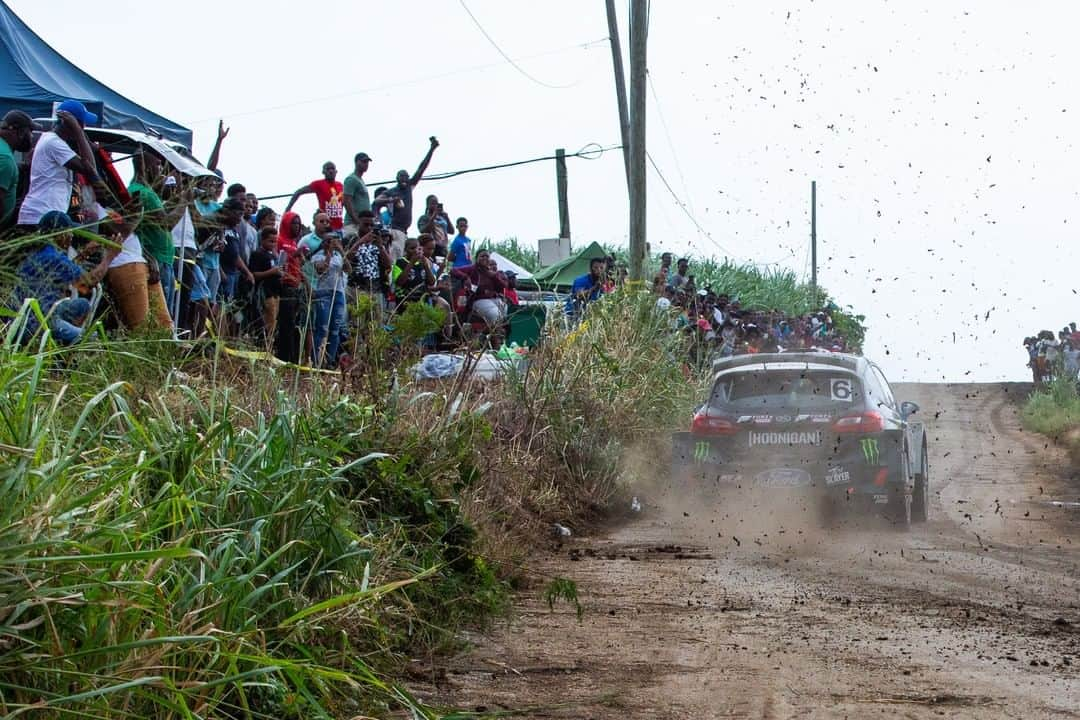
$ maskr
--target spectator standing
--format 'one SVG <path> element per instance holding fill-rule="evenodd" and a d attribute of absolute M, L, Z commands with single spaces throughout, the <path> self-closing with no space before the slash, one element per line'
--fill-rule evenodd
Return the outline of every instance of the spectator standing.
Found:
<path fill-rule="evenodd" d="M 359 212 L 357 230 L 358 236 L 350 249 L 353 269 L 349 278 L 349 287 L 353 293 L 362 293 L 371 297 L 375 307 L 379 310 L 377 317 L 381 318 L 386 308 L 386 286 L 385 279 L 392 265 L 388 248 L 389 240 L 389 232 L 384 229 L 374 230 L 374 214 L 369 210 Z M 350 298 L 350 305 L 355 305 L 354 298 Z"/>
<path fill-rule="evenodd" d="M 147 318 L 152 312 L 156 322 L 161 328 L 170 327 L 171 319 L 167 311 L 156 268 L 148 267 L 140 240 L 129 221 L 124 219 L 121 215 L 107 212 L 97 204 L 97 213 L 99 221 L 108 218 L 112 227 L 122 238 L 120 251 L 112 258 L 106 276 L 108 290 L 120 317 L 121 323 L 129 330 L 139 329 L 145 325 Z"/>
<path fill-rule="evenodd" d="M 33 120 L 24 111 L 12 110 L 6 114 L 0 122 L 0 231 L 7 229 L 15 218 L 15 211 L 19 173 L 18 167 L 12 151 L 28 152 L 32 146 Z"/>
<path fill-rule="evenodd" d="M 669 276 L 667 283 L 669 287 L 673 289 L 677 292 L 681 290 L 687 289 L 691 277 L 688 273 L 689 267 L 689 260 L 686 258 L 680 258 L 677 263 L 677 269 L 675 273 Z"/>
<path fill-rule="evenodd" d="M 311 262 L 316 274 L 314 298 L 315 302 L 314 353 L 313 361 L 316 367 L 335 366 L 338 358 L 338 351 L 342 330 L 345 323 L 346 279 L 351 267 L 346 257 L 339 237 L 332 232 L 323 241 L 319 249 L 312 255 Z"/>
<path fill-rule="evenodd" d="M 390 206 L 391 212 L 390 228 L 393 236 L 391 246 L 391 255 L 396 259 L 402 257 L 406 237 L 412 223 L 413 190 L 422 178 L 439 143 L 433 135 L 429 140 L 430 147 L 414 174 L 410 176 L 406 170 L 399 170 L 396 176 L 397 184 L 386 192 L 387 199 L 393 201 Z"/>
<path fill-rule="evenodd" d="M 273 347 L 277 323 L 281 290 L 281 278 L 284 272 L 282 260 L 278 253 L 278 230 L 274 227 L 263 227 L 260 231 L 260 247 L 251 255 L 249 268 L 255 280 L 256 297 L 261 307 L 261 315 L 265 341 L 268 347 Z"/>
<path fill-rule="evenodd" d="M 40 136 L 35 146 L 31 162 L 29 189 L 19 211 L 18 224 L 28 230 L 34 230 L 43 215 L 51 211 L 67 212 L 70 206 L 74 184 L 74 171 L 94 182 L 98 181 L 94 154 L 84 130 L 84 125 L 97 123 L 97 116 L 89 112 L 81 102 L 66 99 L 58 108 L 55 129 Z"/>
<path fill-rule="evenodd" d="M 296 190 L 285 209 L 286 212 L 290 211 L 297 200 L 303 195 L 314 193 L 317 198 L 320 212 L 326 213 L 330 221 L 330 228 L 337 231 L 342 230 L 344 225 L 344 212 L 345 208 L 343 200 L 344 190 L 342 183 L 336 181 L 337 170 L 334 162 L 328 161 L 322 166 L 323 178 L 314 181 Z"/>
<path fill-rule="evenodd" d="M 461 268 L 472 264 L 472 241 L 466 234 L 468 227 L 468 220 L 464 217 L 459 217 L 456 222 L 457 235 L 450 245 L 448 255 L 448 259 L 452 268 Z"/>
<path fill-rule="evenodd" d="M 172 233 L 166 228 L 172 228 L 182 217 L 188 205 L 185 198 L 175 205 L 172 211 L 167 213 L 162 199 L 152 187 L 155 181 L 161 180 L 162 162 L 153 153 L 139 152 L 132 156 L 134 177 L 128 187 L 130 195 L 140 203 L 142 214 L 136 229 L 143 249 L 155 263 L 166 306 L 171 316 L 176 290 L 175 264 L 176 249 Z"/>
<path fill-rule="evenodd" d="M 368 189 L 362 177 L 369 167 L 372 158 L 365 152 L 358 152 L 354 158 L 354 171 L 346 179 L 343 185 L 343 200 L 345 208 L 345 222 L 344 229 L 345 237 L 349 238 L 360 235 L 358 228 L 360 224 L 360 213 L 372 211 L 372 204 Z"/>
<path fill-rule="evenodd" d="M 224 243 L 220 259 L 224 282 L 222 294 L 226 300 L 232 301 L 237 298 L 239 280 L 242 275 L 252 287 L 255 283 L 243 257 L 243 241 L 241 235 L 241 223 L 243 223 L 244 203 L 236 197 L 226 200 L 218 214 L 218 219 L 221 225 Z"/>
<path fill-rule="evenodd" d="M 434 240 L 436 248 L 436 255 L 446 256 L 449 245 L 449 236 L 454 232 L 448 215 L 444 210 L 443 206 L 435 195 L 430 195 L 426 197 L 425 213 L 418 219 L 417 228 L 419 233 L 431 235 Z"/>
<path fill-rule="evenodd" d="M 200 217 L 209 217 L 215 215 L 221 207 L 220 197 L 224 187 L 224 182 L 219 171 L 215 171 L 215 176 L 204 176 L 198 179 L 196 186 L 196 198 L 193 206 Z"/>
<path fill-rule="evenodd" d="M 300 363 L 301 332 L 302 328 L 297 322 L 301 305 L 304 276 L 302 271 L 303 257 L 299 250 L 298 242 L 302 232 L 303 224 L 298 214 L 293 212 L 285 212 L 282 217 L 278 237 L 277 249 L 282 263 L 283 271 L 280 281 L 280 294 L 275 345 L 275 356 L 286 362 Z"/>

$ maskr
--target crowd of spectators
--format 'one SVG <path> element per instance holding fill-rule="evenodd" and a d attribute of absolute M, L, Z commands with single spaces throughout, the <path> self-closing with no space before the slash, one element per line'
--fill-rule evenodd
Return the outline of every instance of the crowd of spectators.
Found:
<path fill-rule="evenodd" d="M 324 162 L 320 176 L 294 191 L 280 217 L 241 182 L 227 183 L 217 165 L 228 130 L 220 123 L 206 174 L 191 178 L 168 166 L 160 155 L 142 147 L 132 155 L 132 178 L 124 184 L 110 154 L 90 141 L 84 129 L 98 119 L 76 100 L 61 102 L 51 129 L 40 131 L 26 114 L 11 110 L 0 122 L 0 231 L 30 239 L 19 259 L 12 309 L 35 297 L 57 342 L 76 343 L 96 307 L 85 298 L 95 285 L 103 284 L 111 320 L 131 330 L 150 324 L 169 329 L 179 337 L 198 338 L 206 333 L 261 344 L 284 361 L 332 368 L 348 362 L 352 310 L 363 309 L 380 324 L 389 323 L 419 302 L 441 311 L 442 328 L 426 340 L 432 346 L 460 343 L 471 329 L 497 342 L 505 331 L 508 310 L 518 303 L 514 275 L 500 270 L 486 250 L 474 251 L 467 217 L 452 219 L 436 195 L 427 195 L 421 210 L 415 214 L 413 195 L 440 143 L 433 137 L 415 172 L 397 171 L 395 185 L 369 190 L 365 177 L 374 159 L 366 152 L 355 153 L 352 172 L 340 183 L 335 162 Z M 687 259 L 664 254 L 653 284 L 657 304 L 699 357 L 810 348 L 844 351 L 848 347 L 827 309 L 793 318 L 776 311 L 748 310 L 722 290 L 698 286 Z M 627 280 L 627 269 L 610 256 L 591 259 L 589 272 L 576 279 L 564 304 L 570 322 Z M 14 151 L 30 155 L 27 190 L 19 197 Z M 300 197 L 312 194 L 319 203 L 309 225 L 292 209 Z M 106 242 L 84 242 L 73 230 L 86 229 Z M 23 336 L 29 339 L 41 328 L 28 321 Z"/>
<path fill-rule="evenodd" d="M 1028 366 L 1032 373 L 1033 382 L 1037 386 L 1041 386 L 1062 376 L 1080 382 L 1080 333 L 1075 322 L 1071 322 L 1055 334 L 1052 330 L 1043 330 L 1033 336 L 1024 338 L 1023 344 L 1028 356 Z"/>
<path fill-rule="evenodd" d="M 671 253 L 663 253 L 660 270 L 653 280 L 653 291 L 657 295 L 656 306 L 660 311 L 671 314 L 676 327 L 690 337 L 692 351 L 703 357 L 727 357 L 733 355 L 818 349 L 846 353 L 849 349 L 847 340 L 835 324 L 830 307 L 793 317 L 778 310 L 745 309 L 737 296 L 709 287 L 698 287 L 695 277 L 690 271 L 690 259 L 680 258 L 673 266 Z"/>
<path fill-rule="evenodd" d="M 368 307 L 378 323 L 389 323 L 416 302 L 442 309 L 445 325 L 433 343 L 460 342 L 469 327 L 496 336 L 504 331 L 508 307 L 516 301 L 513 275 L 501 272 L 485 251 L 474 252 L 466 217 L 451 218 L 436 195 L 428 195 L 417 214 L 412 197 L 440 143 L 433 137 L 416 171 L 398 171 L 395 184 L 370 191 L 364 178 L 373 160 L 365 151 L 354 154 L 352 172 L 340 183 L 335 162 L 323 163 L 321 177 L 296 189 L 280 217 L 241 182 L 227 183 L 217 165 L 228 130 L 221 122 L 207 167 L 215 174 L 191 178 L 166 165 L 159 155 L 144 148 L 132 155 L 132 179 L 124 184 L 110 154 L 90 142 L 84 128 L 98 121 L 80 102 L 61 102 L 52 129 L 43 130 L 21 111 L 9 111 L 0 123 L 0 232 L 29 239 L 20 255 L 13 304 L 36 298 L 58 343 L 77 342 L 92 307 L 81 297 L 100 282 L 115 322 L 131 330 L 151 324 L 170 329 L 179 337 L 197 338 L 206 333 L 263 344 L 282 360 L 334 368 L 348 360 L 349 307 Z M 291 208 L 306 194 L 314 194 L 319 206 L 309 225 Z M 19 171 L 12 150 L 30 155 L 27 189 L 19 196 Z M 81 227 L 108 241 L 85 244 L 72 231 Z M 31 322 L 24 331 L 27 339 L 40 329 Z"/>

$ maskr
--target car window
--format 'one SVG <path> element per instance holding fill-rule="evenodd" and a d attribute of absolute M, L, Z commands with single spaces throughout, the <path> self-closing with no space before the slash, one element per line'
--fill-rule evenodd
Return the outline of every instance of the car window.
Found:
<path fill-rule="evenodd" d="M 845 412 L 862 403 L 862 386 L 856 377 L 843 371 L 794 369 L 768 371 L 758 370 L 724 374 L 715 382 L 709 405 L 712 410 L 777 411 L 821 410 Z"/>
<path fill-rule="evenodd" d="M 864 380 L 866 385 L 867 401 L 867 406 L 871 409 L 877 409 L 883 407 L 891 407 L 886 389 L 882 385 L 881 379 L 873 366 L 870 366 L 869 371 L 864 374 Z"/>
<path fill-rule="evenodd" d="M 897 405 L 895 397 L 888 382 L 883 373 L 877 366 L 872 366 L 872 369 L 882 388 L 884 400 L 888 406 L 895 409 Z"/>

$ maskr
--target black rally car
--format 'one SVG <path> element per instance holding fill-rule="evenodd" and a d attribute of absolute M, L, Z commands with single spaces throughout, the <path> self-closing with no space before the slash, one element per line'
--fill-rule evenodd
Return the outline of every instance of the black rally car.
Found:
<path fill-rule="evenodd" d="M 744 355 L 717 361 L 711 394 L 694 415 L 689 431 L 673 434 L 672 473 L 679 479 L 734 491 L 760 491 L 777 494 L 777 502 L 790 493 L 810 493 L 826 513 L 842 506 L 884 515 L 902 528 L 927 520 L 929 501 L 927 442 L 923 425 L 910 419 L 920 408 L 913 402 L 897 402 L 881 369 L 862 356 L 819 352 Z"/>

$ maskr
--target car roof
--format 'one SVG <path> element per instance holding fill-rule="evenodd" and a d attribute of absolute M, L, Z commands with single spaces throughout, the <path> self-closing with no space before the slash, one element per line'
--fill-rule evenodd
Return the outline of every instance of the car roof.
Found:
<path fill-rule="evenodd" d="M 817 369 L 841 368 L 861 375 L 870 363 L 867 359 L 861 356 L 841 353 L 821 352 L 785 352 L 781 353 L 762 353 L 734 356 L 717 360 L 713 364 L 713 370 L 717 375 L 731 370 L 754 367 L 764 370 L 783 368 L 788 369 L 800 366 Z"/>

